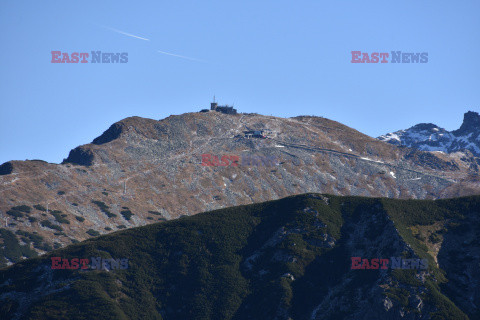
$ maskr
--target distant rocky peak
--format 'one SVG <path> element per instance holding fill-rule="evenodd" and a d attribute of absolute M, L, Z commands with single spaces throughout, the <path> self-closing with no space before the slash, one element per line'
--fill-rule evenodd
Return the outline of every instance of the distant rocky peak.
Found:
<path fill-rule="evenodd" d="M 475 157 L 480 157 L 480 116 L 478 112 L 469 111 L 464 114 L 464 119 L 462 124 L 458 130 L 448 131 L 431 123 L 420 123 L 405 130 L 401 130 L 380 136 L 378 139 L 395 145 L 400 145 L 424 151 L 440 151 L 450 153 L 461 151 L 470 151 Z"/>
<path fill-rule="evenodd" d="M 464 119 L 462 124 L 460 128 L 452 133 L 456 135 L 464 135 L 473 132 L 479 131 L 480 129 L 480 117 L 479 113 L 471 111 L 469 111 L 464 114 Z"/>

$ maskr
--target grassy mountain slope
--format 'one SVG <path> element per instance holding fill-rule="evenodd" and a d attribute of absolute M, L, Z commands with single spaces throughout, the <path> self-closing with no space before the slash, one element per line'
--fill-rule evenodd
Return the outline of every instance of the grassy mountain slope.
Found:
<path fill-rule="evenodd" d="M 293 319 L 467 319 L 467 314 L 473 319 L 478 316 L 478 309 L 463 299 L 475 296 L 479 289 L 476 283 L 462 283 L 460 273 L 476 278 L 475 270 L 468 266 L 477 258 L 453 260 L 452 252 L 461 247 L 465 250 L 479 250 L 479 242 L 470 236 L 479 230 L 480 196 L 443 200 L 397 200 L 381 198 L 343 197 L 315 194 L 306 194 L 263 203 L 223 209 L 109 234 L 54 251 L 45 256 L 26 260 L 0 271 L 0 318 L 25 319 Z M 129 259 L 129 269 L 104 271 L 51 270 L 51 256 L 70 258 L 108 257 Z M 428 272 L 420 270 L 351 270 L 350 258 L 355 256 L 368 258 L 413 257 L 429 258 Z M 436 252 L 432 246 L 438 238 L 442 245 Z M 455 294 L 461 289 L 463 296 Z"/>
<path fill-rule="evenodd" d="M 53 164 L 42 161 L 10 161 L 0 166 L 0 217 L 3 227 L 11 233 L 0 233 L 0 239 L 11 244 L 6 252 L 0 252 L 0 267 L 20 261 L 22 257 L 28 257 L 84 240 L 95 235 L 148 224 L 221 208 L 279 199 L 291 195 L 315 192 L 343 195 L 402 198 L 430 199 L 479 194 L 478 172 L 472 169 L 473 160 L 466 156 L 424 152 L 397 147 L 367 136 L 338 122 L 319 117 L 302 116 L 293 118 L 282 118 L 252 114 L 227 115 L 216 112 L 203 113 L 189 113 L 167 117 L 159 121 L 137 117 L 126 118 L 114 124 L 91 143 L 73 149 L 63 164 Z M 201 154 L 274 157 L 280 161 L 277 165 L 265 166 L 242 163 L 238 166 L 202 166 Z M 270 129 L 273 133 L 270 139 L 248 138 L 243 134 L 247 127 L 251 129 Z"/>

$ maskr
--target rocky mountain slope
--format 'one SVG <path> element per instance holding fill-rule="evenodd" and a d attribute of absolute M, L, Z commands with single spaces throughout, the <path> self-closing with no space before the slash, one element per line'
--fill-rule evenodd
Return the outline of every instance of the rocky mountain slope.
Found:
<path fill-rule="evenodd" d="M 340 195 L 354 195 L 399 198 L 432 199 L 480 193 L 480 184 L 478 178 L 478 158 L 461 154 L 440 154 L 401 148 L 369 137 L 337 122 L 322 118 L 302 116 L 288 119 L 254 114 L 227 115 L 217 112 L 204 112 L 171 116 L 160 121 L 133 117 L 117 122 L 91 143 L 74 148 L 62 164 L 53 164 L 40 161 L 11 161 L 0 165 L 0 216 L 3 229 L 0 237 L 5 245 L 0 248 L 0 265 L 5 265 L 100 234 L 220 208 L 277 199 L 291 195 L 309 192 L 322 192 Z M 237 156 L 240 160 L 239 166 L 227 161 L 228 166 L 202 166 L 202 153 L 217 156 Z M 243 161 L 245 155 L 259 159 L 275 158 L 277 162 Z M 265 130 L 270 130 L 267 139 L 244 133 Z"/>
<path fill-rule="evenodd" d="M 377 139 L 399 146 L 405 146 L 425 151 L 441 151 L 447 153 L 462 152 L 471 153 L 479 158 L 480 154 L 480 115 L 476 112 L 470 112 L 464 113 L 464 119 L 460 128 L 451 132 L 431 123 L 424 123 L 418 124 L 408 129 L 382 135 Z"/>
<path fill-rule="evenodd" d="M 480 196 L 443 200 L 399 200 L 383 198 L 341 197 L 322 194 L 306 194 L 269 202 L 223 209 L 109 234 L 54 251 L 45 256 L 26 260 L 0 271 L 0 318 L 5 319 L 301 319 L 478 319 L 480 291 L 479 279 L 480 245 L 477 235 L 480 230 Z M 70 261 L 87 258 L 92 262 L 83 269 L 66 269 L 69 264 L 60 263 L 65 269 L 52 269 L 52 258 Z M 92 270 L 93 260 L 99 257 L 105 259 L 128 259 L 127 268 L 120 268 L 107 260 L 102 270 Z M 352 269 L 352 256 L 372 260 L 371 268 L 359 269 Z M 374 267 L 373 259 L 390 259 L 386 268 Z M 394 267 L 392 262 L 395 257 L 406 259 L 402 268 Z M 420 268 L 412 262 L 424 258 L 426 268 Z"/>

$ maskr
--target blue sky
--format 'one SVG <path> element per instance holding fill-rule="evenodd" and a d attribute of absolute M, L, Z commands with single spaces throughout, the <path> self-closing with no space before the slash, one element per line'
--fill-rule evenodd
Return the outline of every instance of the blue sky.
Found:
<path fill-rule="evenodd" d="M 449 130 L 459 128 L 466 110 L 480 111 L 480 18 L 480 1 L 281 1 L 81 1 L 4 1 L 0 2 L 0 117 L 0 163 L 10 160 L 40 159 L 60 163 L 72 148 L 90 142 L 116 121 L 132 115 L 156 119 L 206 108 L 215 93 L 220 103 L 234 104 L 239 111 L 286 117 L 301 115 L 317 115 L 338 121 L 374 137 L 422 122 L 432 122 Z M 51 64 L 51 50 L 65 52 L 128 52 L 128 64 Z M 351 51 L 368 52 L 428 52 L 428 64 L 351 64 Z M 115 32 L 111 28 L 144 38 L 148 41 Z M 192 59 L 163 54 L 158 51 L 184 56 Z"/>

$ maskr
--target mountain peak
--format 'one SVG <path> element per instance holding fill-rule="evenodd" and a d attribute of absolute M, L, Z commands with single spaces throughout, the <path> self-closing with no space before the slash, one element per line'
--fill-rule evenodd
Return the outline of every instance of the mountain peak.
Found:
<path fill-rule="evenodd" d="M 411 129 L 421 130 L 430 131 L 436 131 L 443 130 L 441 131 L 445 130 L 432 123 L 421 123 L 412 127 Z"/>
<path fill-rule="evenodd" d="M 462 124 L 461 127 L 457 130 L 455 132 L 456 135 L 462 135 L 466 133 L 472 132 L 477 130 L 480 129 L 480 117 L 479 113 L 471 111 L 469 111 L 464 114 L 464 119 Z"/>
<path fill-rule="evenodd" d="M 475 156 L 480 157 L 480 116 L 478 112 L 469 111 L 464 114 L 463 123 L 459 129 L 452 131 L 448 131 L 431 123 L 420 123 L 408 129 L 385 134 L 377 139 L 396 145 L 406 146 L 424 151 L 441 151 L 447 153 L 451 153 L 459 151 L 469 151 Z"/>
<path fill-rule="evenodd" d="M 318 117 L 281 118 L 254 114 L 227 114 L 220 112 L 197 112 L 171 116 L 160 120 L 132 117 L 118 121 L 92 142 L 73 149 L 62 164 L 51 164 L 35 161 L 12 161 L 0 166 L 0 186 L 1 196 L 0 215 L 4 224 L 4 213 L 11 217 L 6 226 L 21 235 L 35 231 L 36 246 L 31 250 L 46 251 L 53 245 L 65 245 L 98 234 L 225 207 L 278 199 L 289 195 L 320 190 L 343 195 L 418 198 L 450 196 L 452 191 L 456 195 L 479 194 L 480 186 L 469 181 L 461 185 L 457 182 L 469 173 L 477 172 L 477 164 L 457 162 L 454 156 L 415 153 L 383 143 L 335 121 Z M 0 265 L 20 260 L 20 254 L 5 253 L 0 246 Z M 426 132 L 421 137 L 431 137 L 434 133 Z M 264 131 L 269 135 L 255 134 Z M 279 161 L 263 161 L 268 158 Z M 210 163 L 207 158 L 217 160 Z"/>

